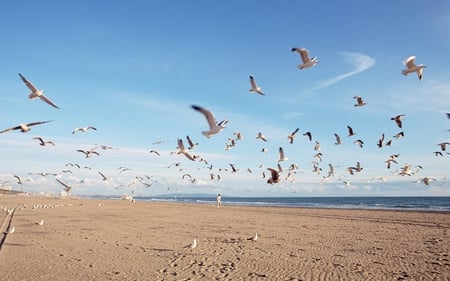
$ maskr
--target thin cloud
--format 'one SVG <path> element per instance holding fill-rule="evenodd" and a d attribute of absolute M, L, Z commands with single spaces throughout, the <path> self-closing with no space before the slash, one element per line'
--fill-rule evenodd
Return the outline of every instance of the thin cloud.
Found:
<path fill-rule="evenodd" d="M 376 61 L 371 57 L 360 53 L 354 52 L 343 52 L 339 54 L 343 57 L 345 62 L 354 65 L 355 67 L 354 69 L 348 72 L 329 79 L 322 82 L 314 89 L 316 90 L 320 90 L 330 86 L 342 80 L 352 76 L 360 73 L 368 69 L 374 65 Z"/>

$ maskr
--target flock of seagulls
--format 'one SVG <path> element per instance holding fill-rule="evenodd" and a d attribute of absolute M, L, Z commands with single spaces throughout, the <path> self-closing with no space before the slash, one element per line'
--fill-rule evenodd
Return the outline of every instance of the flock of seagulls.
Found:
<path fill-rule="evenodd" d="M 347 175 L 340 174 L 337 169 L 339 165 L 328 164 L 328 173 L 322 175 L 323 170 L 321 165 L 326 157 L 321 151 L 321 143 L 313 135 L 311 131 L 300 132 L 300 128 L 296 128 L 286 135 L 288 145 L 293 145 L 299 133 L 314 145 L 314 151 L 311 171 L 321 176 L 321 182 L 334 177 L 348 185 L 350 181 L 343 178 L 365 171 L 360 161 L 356 161 L 356 165 L 344 168 Z M 243 170 L 253 174 L 254 168 L 239 169 L 237 163 L 229 163 L 229 167 L 214 168 L 208 160 L 193 152 L 199 146 L 199 142 L 194 142 L 188 134 L 185 141 L 178 137 L 176 150 L 171 152 L 172 155 L 183 155 L 187 160 L 195 162 L 203 162 L 209 171 L 209 181 L 222 181 L 221 173 L 226 172 L 236 173 Z M 262 172 L 261 178 L 271 185 L 277 184 L 284 181 L 295 182 L 295 176 L 304 173 L 299 167 L 298 163 L 291 163 L 287 169 L 283 168 L 284 163 L 290 160 L 286 155 L 283 146 L 278 147 L 278 159 L 273 167 L 264 168 L 261 164 L 257 168 L 264 169 L 269 173 Z M 191 105 L 192 109 L 202 114 L 206 121 L 207 129 L 200 131 L 203 136 L 210 138 L 222 132 L 228 123 L 228 119 L 223 119 L 219 123 L 211 110 L 197 105 Z M 44 91 L 37 88 L 19 72 L 21 79 L 31 92 L 28 96 L 30 100 L 38 98 L 54 108 L 61 109 L 45 95 Z M 300 55 L 301 63 L 297 67 L 302 70 L 316 66 L 319 62 L 317 57 L 310 57 L 309 52 L 306 48 L 299 48 L 295 47 L 290 50 Z M 419 80 L 422 80 L 425 65 L 415 63 L 415 56 L 410 56 L 404 62 L 406 69 L 401 70 L 403 75 L 407 75 L 411 73 L 417 73 Z M 106 150 L 112 150 L 117 149 L 104 144 L 97 144 L 93 147 L 88 149 L 77 149 L 76 151 L 83 154 L 85 159 L 95 156 L 100 156 L 99 149 Z M 133 186 L 138 183 L 146 187 L 150 187 L 157 182 L 151 175 L 136 176 L 135 180 L 127 184 L 119 184 L 114 188 L 119 188 L 123 186 Z M 20 124 L 0 131 L 0 134 L 15 130 L 25 133 L 30 131 L 31 127 L 48 123 L 52 120 Z M 237 146 L 245 137 L 241 132 L 236 130 L 225 145 L 225 150 L 230 150 Z M 416 175 L 420 170 L 409 164 L 405 164 L 402 168 L 397 169 L 393 174 L 404 176 Z M 250 88 L 248 92 L 255 93 L 263 98 L 265 94 L 253 75 L 249 75 Z M 189 180 L 192 184 L 199 181 L 183 169 L 180 161 L 166 166 L 177 168 L 184 173 L 180 180 Z M 390 156 L 384 163 L 389 171 L 394 165 L 398 165 L 398 153 Z M 96 127 L 90 125 L 83 127 L 78 127 L 72 130 L 72 134 L 83 133 L 90 131 L 97 131 Z M 385 140 L 384 132 L 375 144 L 380 148 L 392 145 L 393 139 Z M 54 142 L 43 137 L 37 136 L 32 139 L 39 141 L 39 146 L 56 146 Z M 449 142 L 438 143 L 440 150 L 433 152 L 437 156 L 443 156 L 450 153 L 445 150 Z M 406 114 L 399 114 L 391 118 L 399 129 L 403 128 L 403 120 Z M 69 194 L 73 188 L 73 184 L 68 184 L 60 178 L 55 179 L 63 187 L 63 191 Z M 367 102 L 360 96 L 354 96 L 355 103 L 353 107 L 362 107 L 367 106 Z M 265 143 L 270 142 L 264 132 L 258 131 L 255 138 L 259 142 Z M 66 169 L 58 173 L 36 173 L 43 177 L 49 175 L 57 177 L 64 173 L 72 173 L 72 169 Z M 366 142 L 360 138 L 351 140 L 358 147 L 362 149 L 366 146 Z M 358 134 L 350 125 L 347 125 L 347 137 L 352 138 Z M 108 182 L 114 177 L 108 177 L 101 171 L 97 171 L 101 181 Z M 429 185 L 435 178 L 425 177 L 417 181 Z M 342 145 L 342 140 L 338 133 L 334 133 L 335 145 Z M 160 158 L 161 154 L 157 149 L 151 149 L 150 153 Z M 406 134 L 402 131 L 392 136 L 397 140 Z M 131 169 L 121 166 L 118 170 L 120 174 Z M 159 140 L 151 144 L 158 145 L 169 142 L 166 140 Z M 81 170 L 82 168 L 79 164 L 69 163 L 71 167 Z M 15 175 L 18 184 L 23 185 L 24 181 L 19 176 Z M 267 155 L 270 151 L 266 146 L 259 150 Z M 83 169 L 92 169 L 86 165 Z M 450 112 L 446 115 L 450 120 Z M 78 182 L 83 184 L 83 179 Z"/>

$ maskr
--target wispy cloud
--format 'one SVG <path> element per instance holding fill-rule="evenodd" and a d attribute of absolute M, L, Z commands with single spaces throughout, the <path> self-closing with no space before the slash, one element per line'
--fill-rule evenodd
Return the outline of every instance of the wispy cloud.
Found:
<path fill-rule="evenodd" d="M 320 90 L 330 86 L 342 80 L 352 76 L 360 73 L 368 69 L 374 65 L 376 61 L 371 57 L 360 53 L 354 52 L 341 52 L 340 55 L 346 63 L 354 65 L 354 69 L 350 71 L 345 73 L 329 79 L 322 82 L 317 86 L 316 86 L 314 90 Z"/>

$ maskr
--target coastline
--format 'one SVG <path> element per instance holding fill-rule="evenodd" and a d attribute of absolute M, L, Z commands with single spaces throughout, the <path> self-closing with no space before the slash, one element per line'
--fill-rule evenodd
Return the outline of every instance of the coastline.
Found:
<path fill-rule="evenodd" d="M 7 280 L 75 280 L 196 280 L 200 279 L 213 280 L 394 280 L 410 279 L 415 280 L 450 279 L 450 245 L 449 241 L 450 213 L 446 212 L 407 210 L 383 210 L 316 208 L 297 208 L 225 205 L 219 208 L 212 204 L 177 203 L 110 200 L 35 197 L 27 196 L 0 196 L 0 204 L 8 208 L 17 207 L 10 224 L 17 229 L 14 234 L 7 234 L 0 252 L 0 270 Z M 198 246 L 194 249 L 184 248 L 197 238 Z M 256 233 L 260 236 L 257 241 L 246 240 Z M 0 218 L 5 221 L 7 212 L 2 212 Z M 37 224 L 41 219 L 45 221 L 42 226 Z M 27 208 L 19 209 L 26 204 Z"/>

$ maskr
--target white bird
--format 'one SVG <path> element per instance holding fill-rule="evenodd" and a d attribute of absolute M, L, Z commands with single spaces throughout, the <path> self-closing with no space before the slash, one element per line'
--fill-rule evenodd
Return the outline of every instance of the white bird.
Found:
<path fill-rule="evenodd" d="M 44 224 L 44 220 L 43 219 L 39 222 L 35 224 L 37 224 L 41 226 Z"/>
<path fill-rule="evenodd" d="M 29 131 L 32 129 L 29 127 L 33 126 L 50 122 L 52 121 L 38 121 L 40 122 L 35 122 L 24 124 L 20 124 L 17 126 L 5 129 L 1 131 L 0 132 L 0 133 L 4 133 L 13 130 L 19 130 L 24 133 Z"/>
<path fill-rule="evenodd" d="M 261 88 L 258 86 L 257 85 L 255 80 L 253 76 L 251 74 L 249 77 L 251 85 L 251 88 L 248 90 L 251 92 L 255 92 L 261 95 L 265 95 Z"/>
<path fill-rule="evenodd" d="M 59 109 L 59 107 L 44 95 L 44 91 L 42 90 L 37 89 L 34 85 L 21 74 L 19 72 L 19 75 L 25 84 L 31 91 L 32 92 L 28 95 L 29 99 L 39 98 L 43 101 L 52 106 L 58 109 Z"/>
<path fill-rule="evenodd" d="M 289 159 L 285 156 L 284 151 L 282 147 L 279 147 L 279 158 L 278 162 L 285 161 Z"/>
<path fill-rule="evenodd" d="M 12 227 L 9 231 L 9 232 L 7 233 L 12 234 L 15 232 L 15 227 Z"/>
<path fill-rule="evenodd" d="M 307 49 L 303 48 L 292 48 L 291 50 L 292 52 L 296 52 L 300 54 L 303 64 L 299 64 L 297 68 L 302 69 L 314 66 L 315 65 L 319 62 L 317 59 L 317 57 L 310 58 L 309 56 L 309 52 Z"/>
<path fill-rule="evenodd" d="M 221 121 L 221 122 L 217 123 L 215 118 L 212 112 L 206 109 L 199 106 L 194 105 L 190 106 L 195 110 L 203 114 L 205 117 L 207 121 L 209 126 L 209 130 L 207 131 L 202 131 L 202 134 L 207 137 L 210 138 L 211 136 L 220 132 L 225 128 L 227 128 L 224 126 L 228 123 L 227 119 Z"/>
<path fill-rule="evenodd" d="M 33 137 L 33 139 L 38 140 L 39 140 L 41 146 L 47 146 L 45 145 L 50 144 L 54 146 L 55 144 L 51 141 L 45 141 L 40 137 Z"/>
<path fill-rule="evenodd" d="M 247 240 L 256 241 L 258 240 L 258 235 L 256 232 L 255 235 L 249 238 L 247 238 Z"/>
<path fill-rule="evenodd" d="M 422 64 L 416 65 L 415 62 L 415 56 L 411 56 L 404 60 L 403 64 L 408 68 L 402 70 L 402 74 L 406 76 L 407 75 L 410 73 L 416 72 L 418 76 L 419 80 L 422 80 L 423 74 L 423 70 L 426 66 Z"/>
<path fill-rule="evenodd" d="M 267 142 L 267 140 L 265 136 L 262 132 L 258 132 L 258 135 L 257 133 L 256 139 L 260 139 L 265 142 Z"/>
<path fill-rule="evenodd" d="M 197 241 L 195 238 L 192 243 L 185 246 L 184 248 L 188 248 L 192 249 L 196 248 L 198 244 L 197 245 Z"/>
<path fill-rule="evenodd" d="M 183 154 L 189 159 L 193 161 L 195 161 L 195 157 L 191 155 L 185 147 L 183 143 L 182 139 L 178 139 L 178 152 L 177 150 L 176 154 Z"/>
<path fill-rule="evenodd" d="M 75 128 L 72 132 L 72 134 L 74 134 L 79 131 L 86 132 L 88 130 L 98 130 L 95 127 L 91 126 L 86 126 L 88 127 L 79 128 Z"/>

